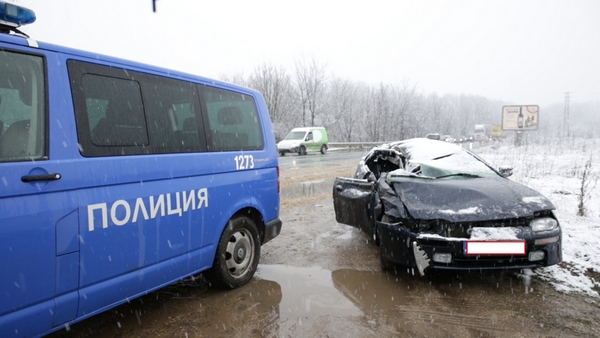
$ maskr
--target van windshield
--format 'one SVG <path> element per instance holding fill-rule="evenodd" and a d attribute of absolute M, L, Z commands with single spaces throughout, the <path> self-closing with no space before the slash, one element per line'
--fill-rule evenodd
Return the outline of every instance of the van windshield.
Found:
<path fill-rule="evenodd" d="M 292 131 L 286 136 L 285 140 L 303 140 L 306 133 L 307 132 L 301 131 Z"/>

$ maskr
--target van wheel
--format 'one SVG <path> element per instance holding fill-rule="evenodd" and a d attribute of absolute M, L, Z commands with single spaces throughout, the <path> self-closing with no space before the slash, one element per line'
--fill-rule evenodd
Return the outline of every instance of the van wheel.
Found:
<path fill-rule="evenodd" d="M 301 145 L 303 146 L 300 146 L 298 154 L 301 155 L 305 155 L 307 154 L 305 146 Z"/>
<path fill-rule="evenodd" d="M 323 144 L 320 151 L 322 155 L 323 153 L 323 155 L 326 154 L 328 147 L 327 149 L 327 145 L 324 144 L 324 146 Z"/>
<path fill-rule="evenodd" d="M 212 268 L 205 273 L 205 276 L 212 286 L 223 289 L 233 289 L 241 286 L 247 283 L 253 276 L 255 272 L 259 261 L 260 253 L 260 242 L 256 225 L 252 220 L 246 217 L 238 217 L 229 221 L 220 239 Z"/>

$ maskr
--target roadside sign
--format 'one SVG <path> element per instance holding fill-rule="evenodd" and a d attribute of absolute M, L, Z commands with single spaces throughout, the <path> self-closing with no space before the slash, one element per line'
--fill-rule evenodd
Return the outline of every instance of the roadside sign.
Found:
<path fill-rule="evenodd" d="M 538 129 L 539 121 L 539 105 L 513 105 L 509 106 L 503 106 L 502 113 L 502 130 L 515 130 L 519 131 L 536 130 Z"/>

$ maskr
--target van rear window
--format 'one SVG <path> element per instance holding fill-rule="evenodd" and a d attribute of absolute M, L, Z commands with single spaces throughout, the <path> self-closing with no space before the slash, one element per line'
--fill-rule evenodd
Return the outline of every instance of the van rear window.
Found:
<path fill-rule="evenodd" d="M 234 150 L 254 150 L 263 149 L 264 145 L 261 125 L 254 99 L 249 96 L 215 88 L 205 87 L 204 92 L 205 99 L 211 138 L 211 142 L 209 142 L 209 150 L 217 151 Z"/>

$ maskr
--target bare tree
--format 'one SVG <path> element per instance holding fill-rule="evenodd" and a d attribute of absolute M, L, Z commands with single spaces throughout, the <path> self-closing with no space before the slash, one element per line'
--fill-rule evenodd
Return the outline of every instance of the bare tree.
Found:
<path fill-rule="evenodd" d="M 291 110 L 290 107 L 292 104 L 292 90 L 289 77 L 284 69 L 280 67 L 278 68 L 269 63 L 263 63 L 255 68 L 248 81 L 249 86 L 256 89 L 262 93 L 264 97 L 272 120 L 276 127 L 280 126 L 284 121 Z M 287 132 L 284 130 L 276 130 L 277 133 Z M 275 129 L 287 129 L 287 125 L 286 127 Z"/>
<path fill-rule="evenodd" d="M 585 216 L 586 212 L 586 203 L 590 200 L 591 196 L 591 191 L 595 189 L 598 181 L 598 176 L 592 172 L 592 160 L 591 158 L 585 163 L 581 177 L 581 181 L 580 190 L 577 196 L 579 201 L 577 215 L 580 216 Z"/>
<path fill-rule="evenodd" d="M 416 136 L 415 133 L 409 133 L 407 122 L 409 121 L 410 117 L 409 115 L 411 111 L 416 112 L 420 109 L 414 109 L 413 104 L 415 96 L 416 88 L 415 84 L 411 86 L 406 80 L 400 89 L 395 91 L 396 96 L 394 110 L 396 129 L 393 138 L 406 138 L 410 136 Z"/>
<path fill-rule="evenodd" d="M 359 116 L 359 112 L 357 92 L 358 92 L 357 86 L 348 80 L 335 79 L 329 84 L 328 106 L 330 114 L 330 122 L 325 126 L 332 131 L 334 135 L 339 135 L 339 140 L 347 142 L 352 141 L 356 129 L 360 129 L 358 124 Z"/>
<path fill-rule="evenodd" d="M 381 116 L 376 106 L 377 98 L 377 92 L 374 88 L 370 87 L 365 93 L 362 97 L 360 106 L 363 113 L 363 117 L 364 121 L 363 123 L 365 130 L 365 136 L 368 141 L 381 141 L 381 132 L 380 128 L 381 122 Z"/>
<path fill-rule="evenodd" d="M 295 76 L 296 88 L 302 107 L 302 121 L 304 126 L 310 125 L 314 127 L 316 118 L 320 112 L 320 104 L 326 88 L 327 74 L 327 67 L 317 62 L 314 57 L 309 60 L 303 59 L 295 61 Z M 309 115 L 307 120 L 307 111 Z"/>
<path fill-rule="evenodd" d="M 248 86 L 248 82 L 243 72 L 235 72 L 237 73 L 226 74 L 222 74 L 218 77 L 223 81 L 233 83 L 242 86 Z"/>

